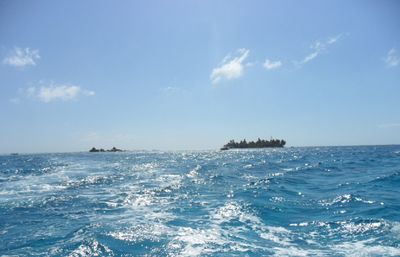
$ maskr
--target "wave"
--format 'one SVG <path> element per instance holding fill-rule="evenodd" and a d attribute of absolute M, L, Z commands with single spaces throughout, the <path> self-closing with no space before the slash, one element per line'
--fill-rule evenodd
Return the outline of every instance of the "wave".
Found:
<path fill-rule="evenodd" d="M 100 155 L 78 154 L 66 154 L 27 156 L 1 157 L 0 182 L 0 245 L 0 255 L 105 256 L 329 256 L 398 256 L 400 238 L 398 189 L 400 160 L 393 157 L 393 148 L 363 147 L 329 148 L 290 148 L 277 150 L 173 152 L 131 152 Z"/>

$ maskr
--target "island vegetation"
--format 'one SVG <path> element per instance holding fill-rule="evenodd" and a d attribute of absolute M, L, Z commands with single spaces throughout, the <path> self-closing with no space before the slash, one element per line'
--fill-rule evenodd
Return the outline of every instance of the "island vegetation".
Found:
<path fill-rule="evenodd" d="M 94 147 L 91 147 L 93 148 L 88 151 L 91 152 L 123 152 L 124 150 L 119 149 L 115 147 L 112 148 L 108 150 L 104 150 L 103 148 L 98 149 Z"/>
<path fill-rule="evenodd" d="M 234 140 L 231 140 L 220 149 L 222 150 L 234 149 L 241 148 L 265 148 L 284 147 L 287 141 L 278 139 L 263 140 L 259 138 L 258 139 L 257 141 L 251 141 L 247 142 L 245 138 L 239 142 L 235 142 Z"/>

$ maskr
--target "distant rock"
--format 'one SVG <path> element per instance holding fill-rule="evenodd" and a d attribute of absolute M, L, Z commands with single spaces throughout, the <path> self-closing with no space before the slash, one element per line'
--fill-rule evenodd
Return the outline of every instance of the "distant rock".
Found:
<path fill-rule="evenodd" d="M 117 147 L 114 147 L 108 150 L 104 150 L 103 148 L 99 149 L 98 149 L 94 147 L 93 147 L 88 151 L 91 152 L 123 152 L 124 150 L 116 148 Z"/>
<path fill-rule="evenodd" d="M 109 152 L 123 152 L 124 150 L 119 149 L 115 147 L 114 147 L 111 149 L 106 151 Z"/>

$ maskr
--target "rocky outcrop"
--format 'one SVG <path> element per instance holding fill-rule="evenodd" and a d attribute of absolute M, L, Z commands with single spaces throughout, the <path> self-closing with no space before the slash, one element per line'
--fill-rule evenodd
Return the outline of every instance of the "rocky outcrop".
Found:
<path fill-rule="evenodd" d="M 123 152 L 124 150 L 119 149 L 115 147 L 112 148 L 108 150 L 104 150 L 103 148 L 98 149 L 94 147 L 93 147 L 88 151 L 91 152 Z"/>

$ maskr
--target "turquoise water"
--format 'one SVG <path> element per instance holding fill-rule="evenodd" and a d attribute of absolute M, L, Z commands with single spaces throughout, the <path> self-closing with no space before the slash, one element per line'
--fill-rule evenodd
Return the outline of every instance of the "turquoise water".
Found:
<path fill-rule="evenodd" d="M 9 156 L 0 156 L 0 255 L 31 256 L 400 256 L 400 146 L 371 146 L 367 147 L 335 147 L 183 152 L 70 153 L 66 154 L 44 154 Z"/>

